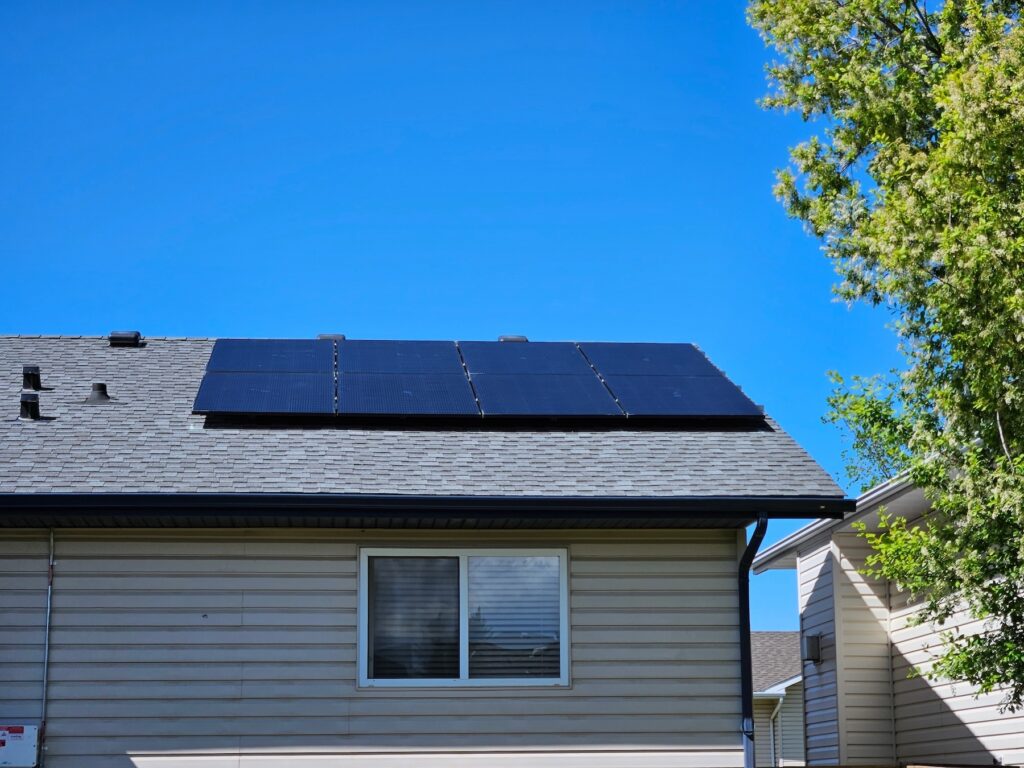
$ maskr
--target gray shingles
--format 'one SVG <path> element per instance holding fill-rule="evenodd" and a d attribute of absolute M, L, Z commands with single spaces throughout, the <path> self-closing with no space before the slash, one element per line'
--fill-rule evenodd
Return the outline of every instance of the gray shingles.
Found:
<path fill-rule="evenodd" d="M 800 657 L 800 633 L 796 631 L 786 632 L 775 632 L 762 631 L 751 633 L 752 666 L 753 672 L 753 691 L 764 691 L 779 683 L 801 674 L 802 664 Z"/>
<path fill-rule="evenodd" d="M 833 480 L 786 434 L 773 423 L 774 431 L 539 431 L 204 428 L 204 417 L 191 414 L 191 406 L 214 340 L 148 338 L 145 348 L 110 348 L 103 337 L 0 337 L 0 413 L 9 414 L 0 420 L 0 492 L 266 492 L 437 495 L 512 495 L 607 497 L 660 496 L 843 496 Z M 41 409 L 53 421 L 23 422 L 16 419 L 23 364 L 40 364 L 44 386 L 54 389 L 40 393 Z M 108 405 L 84 405 L 91 382 L 105 381 L 115 401 Z"/>

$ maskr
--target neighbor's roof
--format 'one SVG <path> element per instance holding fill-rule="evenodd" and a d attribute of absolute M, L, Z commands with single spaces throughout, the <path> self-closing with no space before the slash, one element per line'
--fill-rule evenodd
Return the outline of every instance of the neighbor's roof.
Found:
<path fill-rule="evenodd" d="M 800 656 L 800 633 L 796 631 L 786 632 L 758 631 L 751 633 L 751 642 L 753 677 L 753 688 L 755 692 L 765 691 L 782 682 L 789 680 L 802 674 L 802 664 Z"/>
<path fill-rule="evenodd" d="M 359 427 L 315 429 L 294 424 L 276 428 L 204 427 L 205 419 L 191 410 L 214 339 L 149 337 L 142 348 L 112 348 L 105 337 L 0 337 L 0 397 L 6 401 L 0 446 L 0 494 L 195 493 L 395 494 L 426 496 L 518 496 L 607 498 L 660 497 L 843 497 L 842 491 L 811 457 L 773 422 L 763 431 L 529 430 L 400 429 Z M 40 365 L 42 374 L 41 411 L 50 421 L 19 421 L 16 416 L 23 364 Z M 101 407 L 83 404 L 93 382 L 105 382 L 115 402 Z"/>

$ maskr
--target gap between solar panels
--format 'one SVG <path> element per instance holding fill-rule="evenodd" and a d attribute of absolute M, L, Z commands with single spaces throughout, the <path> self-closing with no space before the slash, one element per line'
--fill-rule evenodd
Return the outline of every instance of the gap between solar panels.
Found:
<path fill-rule="evenodd" d="M 763 413 L 693 345 L 592 342 L 526 342 L 358 340 L 284 340 L 226 339 L 216 341 L 192 410 L 197 414 L 239 416 L 328 416 L 338 419 L 425 419 L 505 421 L 527 420 L 656 421 L 720 419 L 763 422 Z"/>

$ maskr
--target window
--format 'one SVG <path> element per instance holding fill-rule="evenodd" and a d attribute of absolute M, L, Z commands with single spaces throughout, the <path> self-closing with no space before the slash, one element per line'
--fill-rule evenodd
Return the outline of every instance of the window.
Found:
<path fill-rule="evenodd" d="M 381 549 L 362 549 L 360 560 L 359 671 L 361 686 L 568 685 L 567 559 L 565 550 L 449 549 Z"/>

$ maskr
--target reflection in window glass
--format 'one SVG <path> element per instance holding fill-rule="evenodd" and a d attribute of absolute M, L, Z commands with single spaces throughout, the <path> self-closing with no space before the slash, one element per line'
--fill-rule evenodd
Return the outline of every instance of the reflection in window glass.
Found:
<path fill-rule="evenodd" d="M 558 678 L 560 673 L 560 616 L 559 561 L 558 557 L 470 556 L 468 560 L 469 654 L 469 677 L 477 678 Z"/>
<path fill-rule="evenodd" d="M 442 679 L 459 677 L 459 561 L 457 557 L 369 557 L 368 562 L 368 656 L 370 676 L 374 678 Z"/>

